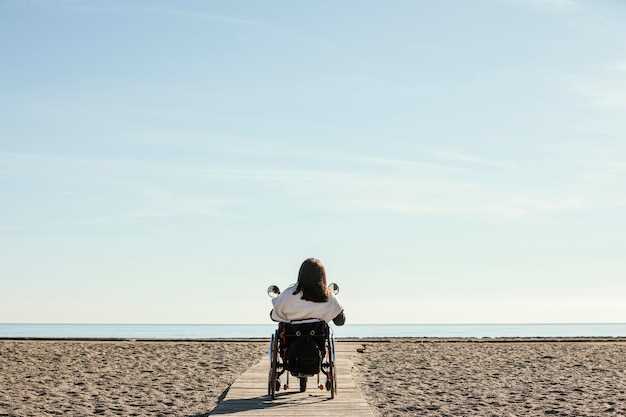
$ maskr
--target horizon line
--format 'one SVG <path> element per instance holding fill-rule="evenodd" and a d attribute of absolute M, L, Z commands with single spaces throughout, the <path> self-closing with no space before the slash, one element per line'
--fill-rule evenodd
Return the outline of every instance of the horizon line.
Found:
<path fill-rule="evenodd" d="M 606 325 L 626 325 L 626 321 L 595 321 L 591 322 L 439 322 L 435 323 L 401 322 L 379 323 L 346 323 L 347 326 L 462 326 L 483 325 L 490 326 L 513 325 Z M 263 326 L 276 324 L 276 322 L 264 323 L 146 323 L 130 322 L 126 323 L 104 322 L 0 322 L 0 325 L 92 325 L 137 326 Z"/>

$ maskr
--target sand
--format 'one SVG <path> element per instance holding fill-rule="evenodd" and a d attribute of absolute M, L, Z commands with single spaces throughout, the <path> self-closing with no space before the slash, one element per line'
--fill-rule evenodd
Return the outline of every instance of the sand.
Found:
<path fill-rule="evenodd" d="M 626 416 L 626 343 L 417 343 L 393 342 L 367 344 L 364 352 L 357 356 L 354 370 L 364 393 L 373 410 L 384 416 L 599 416 Z"/>
<path fill-rule="evenodd" d="M 75 416 L 102 415 L 145 416 L 201 416 L 213 409 L 226 388 L 243 372 L 260 358 L 267 347 L 267 343 L 193 342 L 189 343 L 153 342 L 28 342 L 0 341 L 0 416 L 43 416 L 52 415 Z"/>
<path fill-rule="evenodd" d="M 469 343 L 420 343 L 412 342 L 367 343 L 364 352 L 357 355 L 353 372 L 372 408 L 382 416 L 626 416 L 626 343 L 601 342 Z M 226 389 L 238 376 L 262 357 L 268 343 L 244 342 L 46 342 L 0 341 L 0 416 L 42 416 L 53 415 L 74 416 L 97 415 L 151 416 L 204 416 L 213 409 Z"/>

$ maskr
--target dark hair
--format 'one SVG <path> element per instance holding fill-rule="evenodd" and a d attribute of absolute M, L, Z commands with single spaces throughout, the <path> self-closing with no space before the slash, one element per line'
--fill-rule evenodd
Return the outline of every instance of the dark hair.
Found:
<path fill-rule="evenodd" d="M 313 258 L 308 258 L 301 265 L 298 276 L 297 286 L 293 294 L 296 294 L 302 291 L 302 299 L 314 302 L 324 302 L 328 301 L 329 292 L 327 284 L 325 269 L 320 260 Z"/>

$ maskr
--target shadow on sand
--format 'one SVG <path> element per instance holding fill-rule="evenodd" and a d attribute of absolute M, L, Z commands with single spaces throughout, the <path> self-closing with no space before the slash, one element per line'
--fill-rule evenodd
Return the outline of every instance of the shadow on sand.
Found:
<path fill-rule="evenodd" d="M 214 409 L 207 413 L 194 414 L 187 417 L 206 417 L 216 415 L 223 415 L 236 413 L 241 411 L 254 410 L 273 408 L 277 409 L 282 408 L 298 407 L 299 402 L 291 402 L 279 401 L 299 392 L 292 391 L 288 392 L 277 393 L 276 400 L 272 400 L 266 395 L 248 398 L 227 400 L 220 401 Z M 307 403 L 316 402 L 322 403 L 330 400 L 330 397 L 319 397 L 312 401 L 312 398 L 309 397 Z M 228 390 L 227 389 L 220 398 L 225 398 Z"/>

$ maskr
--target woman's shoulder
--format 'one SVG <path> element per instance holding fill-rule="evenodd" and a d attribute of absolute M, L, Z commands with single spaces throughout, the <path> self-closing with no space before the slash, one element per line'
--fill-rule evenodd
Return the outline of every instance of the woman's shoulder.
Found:
<path fill-rule="evenodd" d="M 286 302 L 286 300 L 291 299 L 296 288 L 296 284 L 292 284 L 294 285 L 291 285 L 281 292 L 279 296 L 271 300 L 274 305 L 280 304 Z"/>
<path fill-rule="evenodd" d="M 333 305 L 341 306 L 339 305 L 341 305 L 337 297 L 332 293 L 331 292 L 328 296 L 328 298 L 327 302 Z"/>

